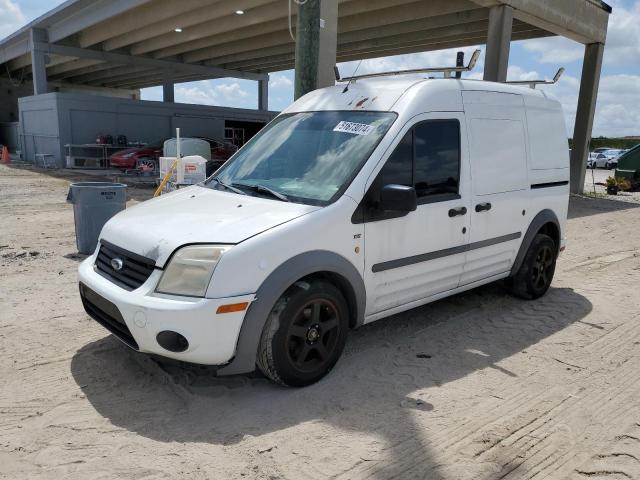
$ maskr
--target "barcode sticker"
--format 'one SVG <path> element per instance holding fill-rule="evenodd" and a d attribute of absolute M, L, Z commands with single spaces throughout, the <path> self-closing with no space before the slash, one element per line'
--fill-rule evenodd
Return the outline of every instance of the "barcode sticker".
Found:
<path fill-rule="evenodd" d="M 344 121 L 340 121 L 337 125 L 332 131 L 340 132 L 349 133 L 357 135 L 367 135 L 371 133 L 375 130 L 375 126 L 364 124 Z"/>

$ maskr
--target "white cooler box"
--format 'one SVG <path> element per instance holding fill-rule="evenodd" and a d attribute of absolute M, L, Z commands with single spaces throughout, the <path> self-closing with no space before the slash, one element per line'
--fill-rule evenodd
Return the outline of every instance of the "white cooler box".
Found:
<path fill-rule="evenodd" d="M 187 185 L 191 185 L 199 183 L 206 179 L 206 166 L 207 160 L 200 156 L 188 156 L 182 158 L 173 174 L 170 178 L 165 189 L 165 192 L 171 191 L 177 188 Z M 160 179 L 163 179 L 165 175 L 175 160 L 175 157 L 160 157 Z M 179 168 L 181 163 L 182 169 Z"/>

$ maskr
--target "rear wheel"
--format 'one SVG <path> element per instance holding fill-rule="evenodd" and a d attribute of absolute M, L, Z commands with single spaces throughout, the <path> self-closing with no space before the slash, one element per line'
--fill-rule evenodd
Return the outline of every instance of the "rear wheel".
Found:
<path fill-rule="evenodd" d="M 555 243 L 548 235 L 542 234 L 537 234 L 534 238 L 517 273 L 507 279 L 506 284 L 512 294 L 518 297 L 526 299 L 535 299 L 544 295 L 550 287 L 555 272 L 557 253 L 557 249 Z"/>
<path fill-rule="evenodd" d="M 345 344 L 348 330 L 348 306 L 340 290 L 326 281 L 315 281 L 311 283 L 299 282 L 287 291 L 278 301 L 272 310 L 263 331 L 258 350 L 258 366 L 265 376 L 279 384 L 298 387 L 309 385 L 318 381 L 330 371 L 339 359 Z"/>

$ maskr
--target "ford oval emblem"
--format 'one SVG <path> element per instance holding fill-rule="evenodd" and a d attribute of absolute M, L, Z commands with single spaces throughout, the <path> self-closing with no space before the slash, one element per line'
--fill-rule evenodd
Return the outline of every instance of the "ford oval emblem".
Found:
<path fill-rule="evenodd" d="M 123 260 L 119 258 L 113 258 L 110 263 L 112 268 L 116 271 L 120 271 L 123 268 L 124 264 Z"/>

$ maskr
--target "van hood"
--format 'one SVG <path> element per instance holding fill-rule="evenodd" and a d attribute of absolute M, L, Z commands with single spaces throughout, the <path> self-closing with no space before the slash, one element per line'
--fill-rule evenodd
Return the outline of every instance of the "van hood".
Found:
<path fill-rule="evenodd" d="M 199 186 L 193 186 L 143 202 L 121 212 L 108 221 L 102 230 L 100 238 L 122 248 L 155 261 L 157 266 L 162 268 L 173 252 L 178 248 L 186 244 L 202 243 L 221 244 L 236 244 L 260 233 L 318 209 L 319 207 L 219 191 Z"/>

